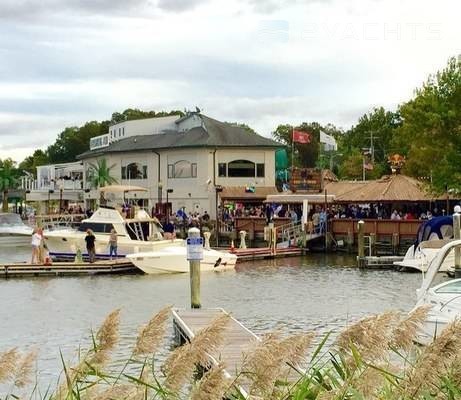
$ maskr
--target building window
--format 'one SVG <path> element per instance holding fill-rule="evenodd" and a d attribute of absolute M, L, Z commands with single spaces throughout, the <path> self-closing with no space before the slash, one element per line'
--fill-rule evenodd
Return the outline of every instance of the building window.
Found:
<path fill-rule="evenodd" d="M 168 164 L 168 178 L 197 178 L 197 163 L 190 163 L 189 161 L 181 160 L 173 164 Z"/>
<path fill-rule="evenodd" d="M 122 176 L 122 179 L 147 179 L 147 166 L 139 164 L 140 163 L 131 163 L 126 166 L 122 166 L 121 172 Z"/>
<path fill-rule="evenodd" d="M 255 163 L 247 160 L 236 160 L 228 163 L 228 177 L 255 177 Z"/>
<path fill-rule="evenodd" d="M 218 176 L 221 177 L 227 177 L 227 167 L 226 163 L 219 163 L 218 166 Z"/>
<path fill-rule="evenodd" d="M 258 163 L 256 167 L 257 172 L 256 176 L 259 177 L 265 177 L 265 164 L 263 163 Z"/>

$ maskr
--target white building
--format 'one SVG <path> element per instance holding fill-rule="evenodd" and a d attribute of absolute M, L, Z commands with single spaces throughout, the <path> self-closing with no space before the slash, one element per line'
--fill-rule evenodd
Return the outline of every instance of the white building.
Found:
<path fill-rule="evenodd" d="M 85 200 L 98 199 L 99 195 L 97 188 L 91 186 L 89 177 L 92 172 L 90 164 L 96 164 L 98 159 L 106 159 L 107 165 L 111 167 L 111 176 L 115 178 L 119 184 L 146 187 L 146 192 L 130 192 L 126 196 L 148 207 L 152 207 L 157 203 L 165 203 L 167 195 L 173 211 L 185 206 L 187 212 L 202 212 L 206 210 L 211 216 L 215 215 L 217 197 L 222 195 L 221 188 L 233 188 L 233 195 L 241 192 L 241 199 L 247 197 L 245 187 L 254 187 L 256 193 L 261 192 L 261 199 L 270 191 L 275 192 L 275 150 L 281 146 L 277 142 L 249 132 L 243 128 L 215 120 L 199 113 L 195 112 L 182 117 L 177 116 L 128 121 L 111 126 L 108 134 L 93 138 L 89 150 L 78 157 L 83 163 L 84 177 Z M 109 200 L 116 200 L 114 196 L 109 195 Z M 255 198 L 255 194 L 251 193 L 251 198 Z"/>
<path fill-rule="evenodd" d="M 37 166 L 37 179 L 30 175 L 21 177 L 21 189 L 27 192 L 27 197 L 28 201 L 44 201 L 48 199 L 55 200 L 59 199 L 73 201 L 73 202 L 82 201 L 83 197 L 83 162 L 80 161 L 76 162 Z"/>

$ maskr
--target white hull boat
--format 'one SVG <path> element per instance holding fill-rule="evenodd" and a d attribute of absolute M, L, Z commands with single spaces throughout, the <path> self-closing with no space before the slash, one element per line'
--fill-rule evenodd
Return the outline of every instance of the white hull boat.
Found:
<path fill-rule="evenodd" d="M 417 290 L 417 302 L 415 308 L 426 305 L 431 306 L 428 315 L 418 334 L 416 341 L 421 344 L 428 344 L 443 331 L 446 326 L 456 318 L 461 318 L 461 279 L 453 279 L 445 281 L 434 286 L 432 286 L 436 277 L 446 258 L 450 256 L 454 258 L 455 249 L 459 249 L 461 254 L 461 240 L 455 240 L 448 243 L 442 247 L 436 256 L 429 265 L 426 276 L 425 274 L 421 288 Z"/>
<path fill-rule="evenodd" d="M 172 247 L 166 247 L 161 250 L 141 253 L 130 254 L 126 256 L 135 266 L 147 274 L 187 273 L 189 272 L 189 262 L 187 259 L 187 250 L 185 246 L 176 246 Z M 203 249 L 203 259 L 200 263 L 200 271 L 223 271 L 235 268 L 237 257 L 235 254 L 214 250 Z"/>
<path fill-rule="evenodd" d="M 451 216 L 441 216 L 424 222 L 420 227 L 417 234 L 417 238 L 415 242 L 407 251 L 403 260 L 394 262 L 394 264 L 401 270 L 419 271 L 424 273 L 427 272 L 428 267 L 431 262 L 436 256 L 441 248 L 453 238 L 453 220 Z M 453 267 L 454 263 L 453 256 L 446 258 L 440 267 L 439 272 L 447 272 Z"/>
<path fill-rule="evenodd" d="M 0 245 L 26 245 L 30 244 L 33 228 L 25 224 L 21 219 L 19 214 L 11 213 L 0 213 Z"/>
<path fill-rule="evenodd" d="M 64 229 L 45 232 L 45 240 L 51 256 L 62 257 L 75 257 L 77 250 L 86 255 L 85 237 L 87 229 L 91 229 L 96 238 L 95 247 L 97 258 L 109 258 L 109 240 L 111 229 L 114 229 L 117 235 L 117 254 L 122 257 L 132 253 L 153 251 L 157 251 L 165 247 L 180 246 L 184 241 L 179 239 L 171 240 L 164 239 L 161 226 L 156 218 L 152 218 L 143 210 L 137 210 L 133 218 L 126 218 L 122 215 L 121 211 L 111 207 L 101 207 L 89 218 L 82 221 L 79 229 Z"/>
<path fill-rule="evenodd" d="M 414 270 L 425 273 L 427 270 L 429 265 L 443 246 L 448 243 L 451 239 L 443 239 L 441 240 L 431 240 L 420 243 L 415 249 L 414 245 L 408 249 L 403 260 L 394 262 L 394 265 L 401 267 L 400 269 L 410 270 Z M 448 272 L 454 267 L 454 257 L 452 253 L 447 256 L 439 270 L 439 272 Z"/>

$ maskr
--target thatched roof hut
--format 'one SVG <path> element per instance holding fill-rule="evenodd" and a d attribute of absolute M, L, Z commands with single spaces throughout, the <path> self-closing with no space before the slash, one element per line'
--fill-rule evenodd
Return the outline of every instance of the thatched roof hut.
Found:
<path fill-rule="evenodd" d="M 361 181 L 344 181 L 330 182 L 325 185 L 326 192 L 335 196 L 335 202 L 340 203 L 367 203 L 378 202 L 382 203 L 387 202 L 421 202 L 430 201 L 436 199 L 433 195 L 429 193 L 427 185 L 413 178 L 404 175 L 396 174 L 395 175 L 385 176 L 377 180 Z"/>

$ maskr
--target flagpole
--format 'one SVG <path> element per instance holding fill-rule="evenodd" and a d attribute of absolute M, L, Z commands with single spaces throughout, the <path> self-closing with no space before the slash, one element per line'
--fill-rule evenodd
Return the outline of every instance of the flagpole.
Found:
<path fill-rule="evenodd" d="M 291 177 L 293 177 L 294 160 L 294 127 L 292 127 L 292 155 L 291 172 Z"/>

